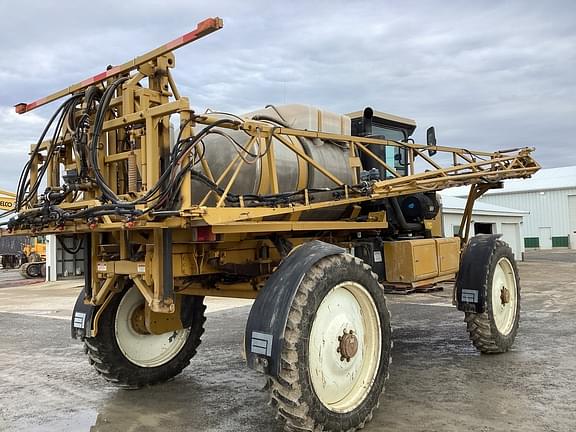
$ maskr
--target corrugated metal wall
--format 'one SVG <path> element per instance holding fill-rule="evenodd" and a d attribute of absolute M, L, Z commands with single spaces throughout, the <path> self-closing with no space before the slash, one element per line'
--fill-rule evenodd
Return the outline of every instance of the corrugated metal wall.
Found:
<path fill-rule="evenodd" d="M 529 237 L 539 237 L 541 227 L 551 227 L 551 232 L 553 237 L 561 237 L 568 236 L 571 230 L 569 218 L 569 208 L 568 195 L 576 195 L 576 188 L 572 189 L 554 190 L 529 192 L 488 194 L 481 198 L 479 201 L 515 209 L 528 211 L 531 213 L 525 216 L 522 226 L 522 235 L 524 238 Z"/>

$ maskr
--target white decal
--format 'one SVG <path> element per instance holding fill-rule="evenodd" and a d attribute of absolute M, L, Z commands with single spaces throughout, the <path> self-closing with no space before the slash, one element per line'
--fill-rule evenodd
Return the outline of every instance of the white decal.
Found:
<path fill-rule="evenodd" d="M 73 323 L 73 327 L 76 328 L 83 329 L 85 325 L 85 321 L 86 315 L 85 313 L 77 312 L 74 315 Z"/>
<path fill-rule="evenodd" d="M 261 354 L 270 357 L 272 352 L 272 346 L 273 336 L 269 334 L 257 332 L 253 331 L 251 341 L 251 352 L 257 354 Z"/>

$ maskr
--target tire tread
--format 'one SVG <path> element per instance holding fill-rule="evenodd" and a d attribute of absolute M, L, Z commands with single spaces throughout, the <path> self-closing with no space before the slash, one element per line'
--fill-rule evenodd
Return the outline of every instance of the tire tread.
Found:
<path fill-rule="evenodd" d="M 506 352 L 510 347 L 511 343 L 503 344 L 496 328 L 492 323 L 492 320 L 488 312 L 488 301 L 490 277 L 493 272 L 492 268 L 497 264 L 493 261 L 500 256 L 496 253 L 499 249 L 510 260 L 514 270 L 516 278 L 518 293 L 517 315 L 520 316 L 520 287 L 519 283 L 518 272 L 514 262 L 511 248 L 504 241 L 496 240 L 488 265 L 488 271 L 482 284 L 486 294 L 486 311 L 480 314 L 474 313 L 465 313 L 464 320 L 466 324 L 469 337 L 476 349 L 485 354 L 493 354 Z M 512 341 L 517 331 L 518 321 L 512 331 Z"/>
<path fill-rule="evenodd" d="M 198 301 L 194 300 L 194 315 L 200 319 L 195 319 L 192 324 L 189 337 L 181 352 L 167 364 L 152 368 L 140 368 L 128 362 L 120 352 L 116 342 L 108 331 L 99 331 L 95 337 L 84 339 L 85 352 L 89 362 L 100 375 L 109 382 L 121 388 L 134 389 L 167 381 L 182 372 L 190 363 L 191 358 L 196 355 L 197 349 L 201 342 L 201 337 L 204 332 L 205 314 L 206 307 L 201 296 Z M 107 323 L 112 325 L 112 320 L 102 320 L 101 325 Z"/>

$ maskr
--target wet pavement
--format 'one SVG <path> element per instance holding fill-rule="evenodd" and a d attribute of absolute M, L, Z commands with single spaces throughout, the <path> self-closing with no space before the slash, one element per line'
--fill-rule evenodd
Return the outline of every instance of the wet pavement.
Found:
<path fill-rule="evenodd" d="M 274 410 L 268 406 L 263 377 L 245 367 L 241 355 L 241 340 L 249 309 L 245 302 L 211 299 L 206 332 L 198 354 L 184 373 L 168 383 L 135 391 L 119 390 L 100 379 L 86 361 L 81 344 L 70 339 L 68 317 L 78 289 L 78 281 L 0 289 L 0 431 L 64 432 L 69 431 L 116 432 L 178 431 L 282 431 L 274 419 Z M 404 296 L 388 296 L 395 341 L 390 379 L 380 405 L 366 431 L 576 431 L 576 323 L 573 312 L 576 307 L 576 253 L 564 250 L 553 260 L 528 255 L 529 262 L 520 263 L 523 292 L 521 328 L 513 350 L 507 354 L 491 356 L 479 355 L 469 342 L 461 314 L 450 305 L 450 291 Z"/>
<path fill-rule="evenodd" d="M 41 283 L 45 280 L 41 278 L 26 278 L 19 274 L 19 270 L 15 269 L 8 269 L 0 268 L 0 288 L 11 287 Z"/>

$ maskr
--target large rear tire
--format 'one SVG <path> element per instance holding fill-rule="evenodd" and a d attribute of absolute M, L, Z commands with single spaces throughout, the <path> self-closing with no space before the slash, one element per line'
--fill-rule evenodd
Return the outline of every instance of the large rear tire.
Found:
<path fill-rule="evenodd" d="M 517 266 L 511 249 L 505 242 L 497 240 L 490 256 L 486 274 L 483 280 L 486 303 L 484 312 L 479 314 L 475 313 L 465 313 L 465 320 L 470 339 L 476 348 L 483 353 L 502 353 L 508 351 L 513 344 L 518 331 L 520 316 L 520 286 Z"/>
<path fill-rule="evenodd" d="M 389 372 L 391 341 L 390 317 L 385 300 L 382 287 L 368 265 L 348 254 L 341 254 L 323 258 L 306 273 L 299 287 L 289 313 L 281 358 L 282 366 L 278 378 L 272 380 L 271 391 L 272 402 L 277 408 L 279 416 L 285 420 L 287 430 L 302 431 L 353 431 L 363 427 L 372 417 L 373 410 L 377 407 Z"/>
<path fill-rule="evenodd" d="M 144 299 L 136 287 L 132 286 L 113 297 L 100 318 L 100 326 L 96 336 L 85 339 L 85 350 L 92 365 L 105 379 L 119 386 L 127 388 L 136 388 L 163 382 L 177 375 L 190 364 L 190 359 L 196 354 L 204 329 L 203 325 L 205 321 L 203 297 L 184 298 L 184 301 L 191 302 L 189 309 L 191 314 L 190 327 L 160 335 L 144 334 L 134 321 L 133 317 L 137 310 L 144 306 Z"/>

